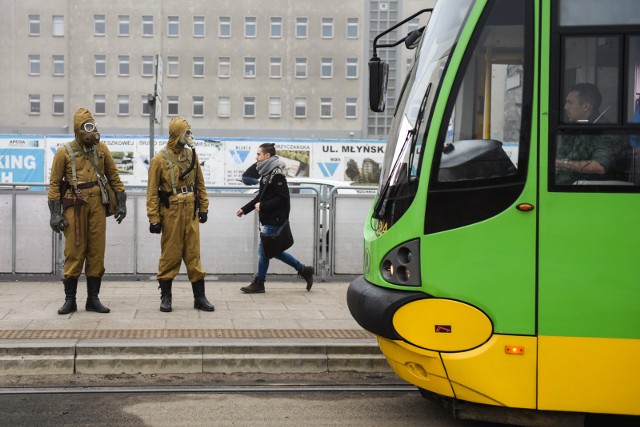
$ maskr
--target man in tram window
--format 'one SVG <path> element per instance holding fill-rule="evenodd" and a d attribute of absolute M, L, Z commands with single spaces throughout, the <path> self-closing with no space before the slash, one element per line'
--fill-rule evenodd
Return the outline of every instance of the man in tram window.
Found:
<path fill-rule="evenodd" d="M 563 185 L 569 185 L 581 180 L 610 180 L 616 178 L 616 165 L 620 144 L 617 139 L 610 135 L 566 135 L 559 138 L 555 163 L 556 175 L 556 184 Z M 604 112 L 600 111 L 602 97 L 597 87 L 590 83 L 580 83 L 571 87 L 565 99 L 564 110 L 568 123 L 582 124 L 606 123 Z"/>

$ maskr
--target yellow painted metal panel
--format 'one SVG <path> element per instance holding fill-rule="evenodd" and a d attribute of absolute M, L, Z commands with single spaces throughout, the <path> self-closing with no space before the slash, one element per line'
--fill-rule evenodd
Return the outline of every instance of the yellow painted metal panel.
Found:
<path fill-rule="evenodd" d="M 394 315 L 393 324 L 395 329 L 403 339 L 414 345 L 427 349 L 437 351 L 463 351 L 479 346 L 488 340 L 492 332 L 492 324 L 489 318 L 482 312 L 473 306 L 454 300 L 429 298 L 414 301 L 400 307 Z"/>
<path fill-rule="evenodd" d="M 539 336 L 539 410 L 562 410 L 567 411 L 640 415 L 640 340 L 624 339 Z"/>
<path fill-rule="evenodd" d="M 414 347 L 402 342 L 389 340 L 384 338 L 378 337 L 378 342 L 381 350 L 386 357 L 390 365 L 397 375 L 406 381 L 423 389 L 445 396 L 454 397 L 453 393 L 438 353 L 424 350 Z"/>
<path fill-rule="evenodd" d="M 536 337 L 494 335 L 486 344 L 470 351 L 459 353 L 443 353 L 442 358 L 448 375 L 457 398 L 465 401 L 519 408 L 536 409 L 536 358 L 537 354 Z M 506 354 L 505 346 L 520 346 L 524 348 L 523 354 Z"/>

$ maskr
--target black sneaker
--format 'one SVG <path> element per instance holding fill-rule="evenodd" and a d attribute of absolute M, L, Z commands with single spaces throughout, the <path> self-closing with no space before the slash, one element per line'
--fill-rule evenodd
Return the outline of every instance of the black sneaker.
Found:
<path fill-rule="evenodd" d="M 298 277 L 302 278 L 306 281 L 307 285 L 306 287 L 307 291 L 309 291 L 313 285 L 313 281 L 314 267 L 310 266 L 303 266 L 298 272 Z"/>

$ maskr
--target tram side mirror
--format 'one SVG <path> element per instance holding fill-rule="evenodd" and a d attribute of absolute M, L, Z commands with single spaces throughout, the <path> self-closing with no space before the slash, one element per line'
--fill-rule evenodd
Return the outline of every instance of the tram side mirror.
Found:
<path fill-rule="evenodd" d="M 418 45 L 422 37 L 425 27 L 416 30 L 414 30 L 409 33 L 405 39 L 405 45 L 407 49 L 415 49 Z"/>
<path fill-rule="evenodd" d="M 375 55 L 369 62 L 369 98 L 371 110 L 375 112 L 384 112 L 386 105 L 386 97 L 388 74 L 388 64 Z"/>

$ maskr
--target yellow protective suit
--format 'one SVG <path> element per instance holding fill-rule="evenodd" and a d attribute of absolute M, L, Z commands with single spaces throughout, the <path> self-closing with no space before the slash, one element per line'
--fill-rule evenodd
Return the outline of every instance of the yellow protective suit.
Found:
<path fill-rule="evenodd" d="M 102 202 L 100 189 L 97 184 L 98 177 L 94 167 L 86 157 L 91 158 L 97 165 L 101 173 L 105 175 L 115 192 L 125 192 L 125 187 L 120 179 L 116 165 L 107 146 L 100 142 L 96 147 L 97 159 L 88 147 L 78 141 L 78 132 L 82 124 L 94 118 L 88 110 L 81 108 L 74 114 L 74 132 L 77 138 L 70 143 L 75 154 L 76 174 L 79 187 L 97 183 L 88 188 L 79 189 L 79 194 L 75 195 L 77 206 L 68 206 L 64 209 L 63 214 L 69 225 L 64 231 L 65 238 L 64 261 L 64 278 L 78 278 L 82 272 L 84 265 L 86 277 L 102 277 L 105 271 L 104 264 L 106 233 L 106 210 Z M 71 158 L 65 146 L 60 146 L 54 157 L 50 177 L 48 200 L 61 200 L 61 178 L 65 177 L 67 183 L 72 184 L 72 173 Z M 72 187 L 67 187 L 63 196 L 63 206 L 73 201 L 74 195 Z"/>
<path fill-rule="evenodd" d="M 196 155 L 195 168 L 180 181 L 179 175 L 189 167 L 193 151 L 187 147 L 179 147 L 178 142 L 181 136 L 189 127 L 188 121 L 178 117 L 169 122 L 169 142 L 163 150 L 167 151 L 166 155 L 161 151 L 154 156 L 149 166 L 147 194 L 147 214 L 151 224 L 161 223 L 161 252 L 157 277 L 158 281 L 173 280 L 179 272 L 181 261 L 184 260 L 189 281 L 193 283 L 204 279 L 205 273 L 201 263 L 199 226 L 198 215 L 194 215 L 194 204 L 197 193 L 199 212 L 208 213 L 209 203 L 201 167 Z M 158 196 L 158 190 L 169 193 L 169 208 L 165 207 Z"/>

